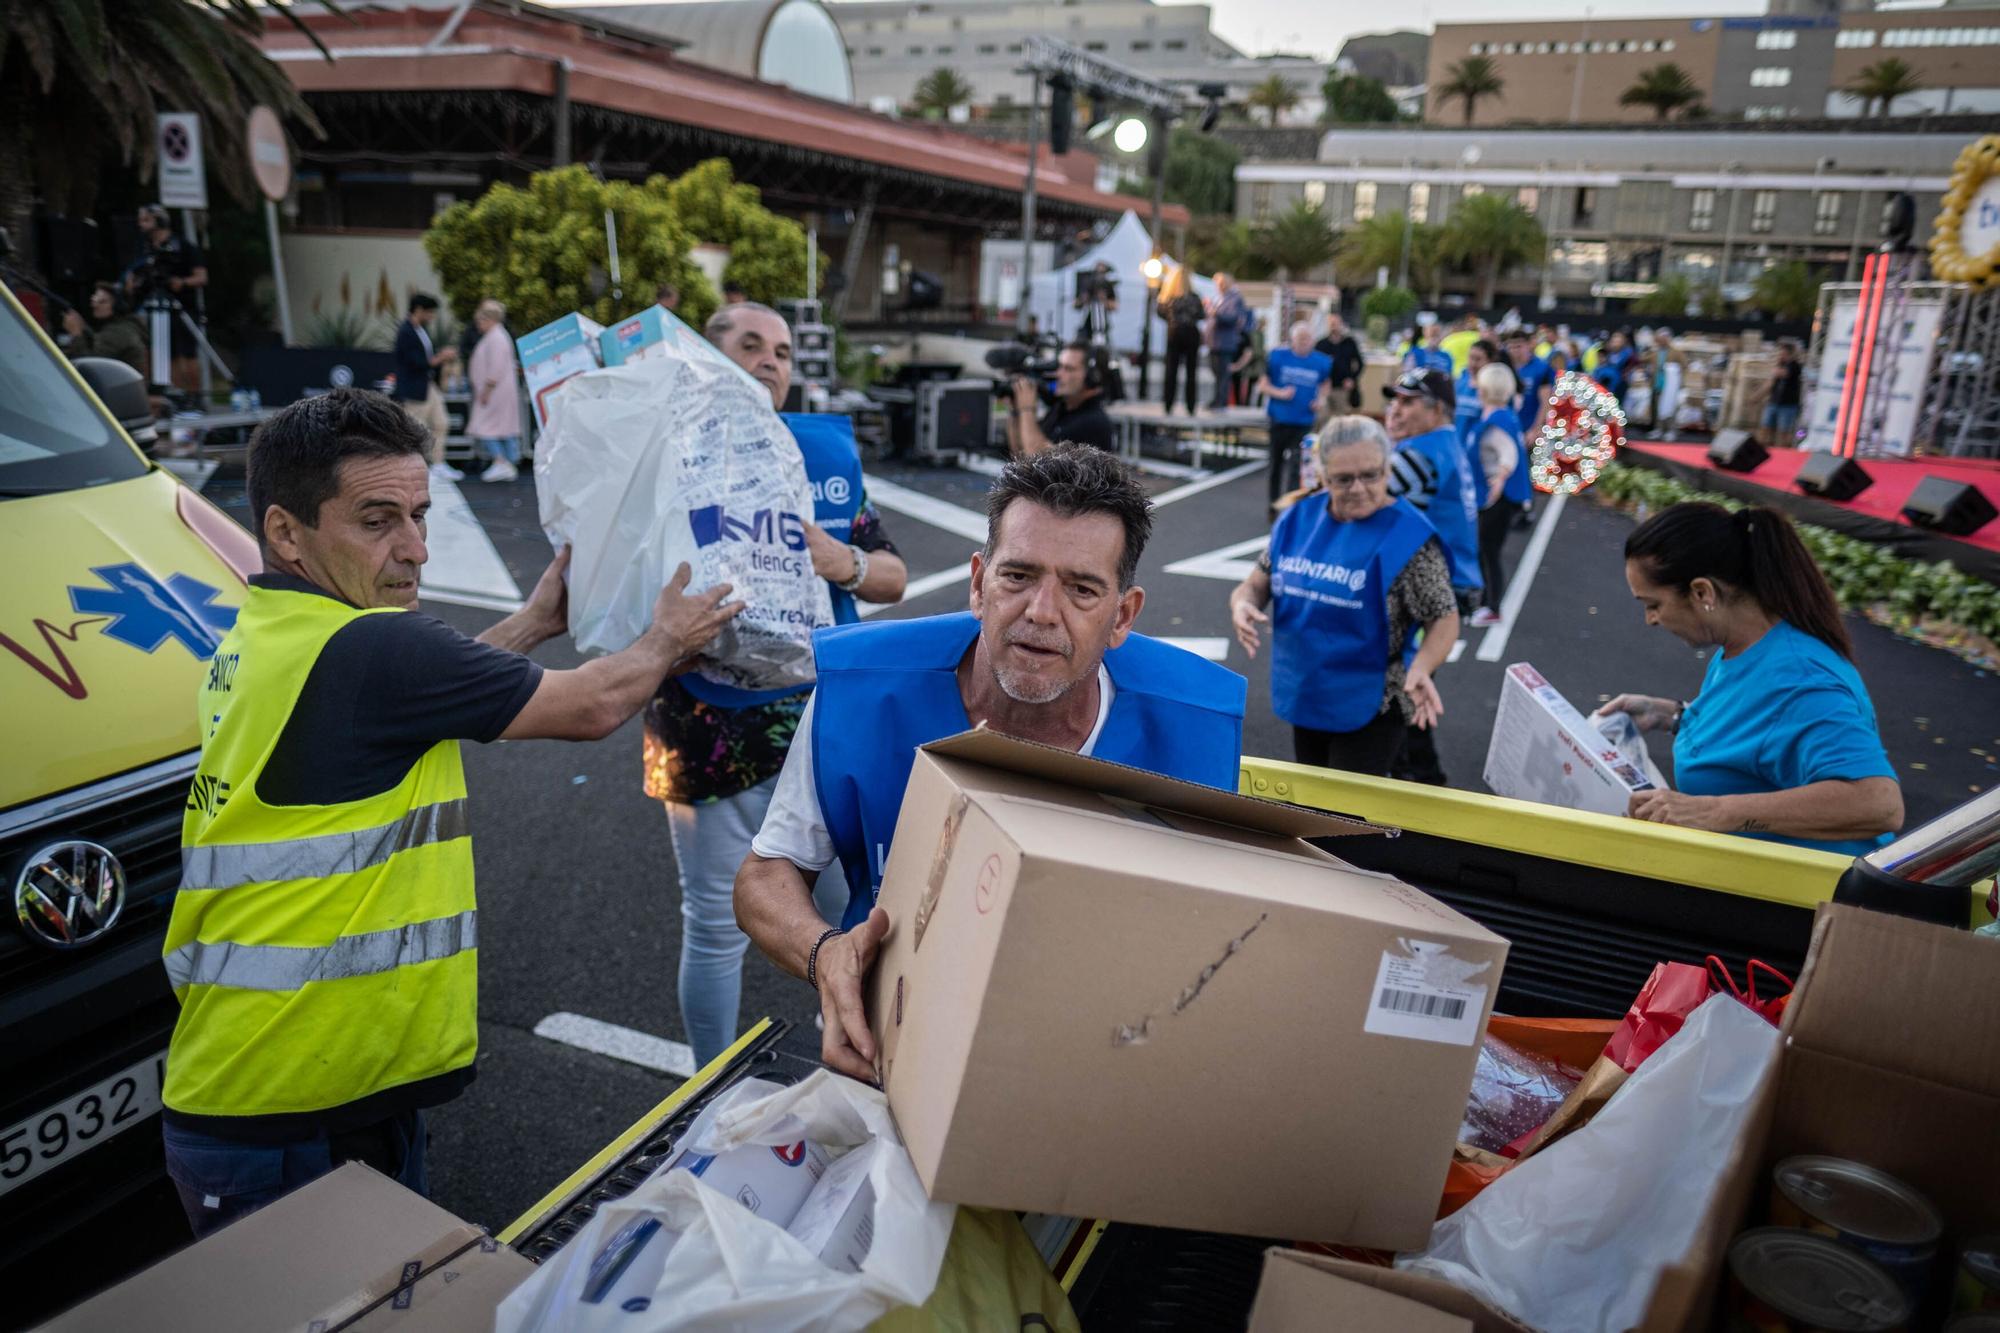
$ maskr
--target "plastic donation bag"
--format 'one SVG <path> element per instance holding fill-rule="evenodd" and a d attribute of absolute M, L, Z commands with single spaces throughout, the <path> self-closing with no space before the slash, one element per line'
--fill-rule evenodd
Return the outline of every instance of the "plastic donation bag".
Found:
<path fill-rule="evenodd" d="M 1643 1317 L 1657 1271 L 1682 1257 L 1693 1237 L 1759 1086 L 1776 1059 L 1782 1041 L 1778 1030 L 1744 1005 L 1723 997 L 1699 1005 L 1684 1026 L 1639 1067 L 1589 1124 L 1503 1174 L 1463 1208 L 1436 1224 L 1426 1249 L 1397 1257 L 1396 1266 L 1445 1279 L 1534 1326 L 1564 1333 L 1632 1328 Z"/>
<path fill-rule="evenodd" d="M 672 1163 L 623 1199 L 603 1204 L 582 1231 L 501 1303 L 495 1333 L 590 1333 L 612 1329 L 643 1333 L 659 1330 L 860 1330 L 893 1308 L 922 1305 L 932 1293 L 953 1227 L 955 1206 L 929 1202 L 896 1131 L 883 1092 L 822 1069 L 795 1086 L 764 1092 L 761 1084 L 704 1111 Z M 706 1157 L 722 1163 L 734 1151 L 754 1145 L 787 1160 L 808 1144 L 823 1148 L 832 1161 L 816 1185 L 843 1189 L 842 1199 L 823 1208 L 810 1194 L 792 1218 L 720 1192 L 684 1163 Z M 842 1172 L 842 1164 L 858 1152 L 867 1169 Z M 793 1232 L 810 1231 L 807 1243 Z"/>
<path fill-rule="evenodd" d="M 554 546 L 573 546 L 569 577 L 569 626 L 579 651 L 601 653 L 623 650 L 647 630 L 658 595 L 684 560 L 691 567 L 690 593 L 728 582 L 746 607 L 704 654 L 696 669 L 718 683 L 752 691 L 808 684 L 813 680 L 812 630 L 834 623 L 828 587 L 813 571 L 805 533 L 814 511 L 804 460 L 761 385 L 702 343 L 699 349 L 655 347 L 646 359 L 582 374 L 566 383 L 559 409 L 537 444 L 535 466 L 541 523 Z"/>

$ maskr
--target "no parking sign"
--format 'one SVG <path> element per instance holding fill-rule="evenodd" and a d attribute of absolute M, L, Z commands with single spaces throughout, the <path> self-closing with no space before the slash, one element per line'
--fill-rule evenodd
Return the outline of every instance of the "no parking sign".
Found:
<path fill-rule="evenodd" d="M 158 113 L 156 128 L 156 153 L 158 165 L 158 201 L 166 207 L 204 209 L 208 206 L 201 138 L 201 122 L 198 113 Z"/>

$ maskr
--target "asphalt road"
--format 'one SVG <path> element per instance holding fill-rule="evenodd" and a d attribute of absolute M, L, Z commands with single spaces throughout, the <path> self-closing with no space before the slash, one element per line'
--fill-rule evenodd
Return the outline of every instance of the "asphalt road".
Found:
<path fill-rule="evenodd" d="M 565 1012 L 674 1041 L 684 1037 L 673 984 L 679 943 L 678 893 L 665 815 L 641 791 L 637 722 L 596 744 L 529 742 L 466 747 L 481 908 L 481 1075 L 466 1096 L 432 1114 L 431 1190 L 443 1207 L 499 1229 L 676 1086 L 675 1076 L 534 1034 L 548 1016 Z M 1463 657 L 1439 674 L 1446 707 L 1439 748 L 1452 785 L 1477 790 L 1504 665 L 1528 660 L 1586 711 L 1620 690 L 1686 697 L 1698 689 L 1704 662 L 1662 631 L 1646 629 L 1623 581 L 1619 551 L 1632 520 L 1585 500 L 1569 502 L 1557 516 L 1527 600 L 1497 661 L 1477 658 L 1488 631 L 1469 631 Z M 1876 701 L 1886 744 L 1902 776 L 1911 823 L 1948 808 L 2000 777 L 2000 723 L 1990 679 L 1959 660 L 1852 618 L 1859 665 Z M 1139 628 L 1154 635 L 1228 639 L 1226 553 L 1262 536 L 1264 481 L 1255 466 L 1230 479 L 1149 479 L 1161 507 L 1140 574 L 1148 595 Z M 987 477 L 973 471 L 871 468 L 871 484 L 915 580 L 936 584 L 889 615 L 926 615 L 964 607 L 965 581 L 954 575 L 975 545 Z M 518 586 L 528 589 L 547 561 L 529 478 L 461 489 Z M 804 984 L 781 975 L 752 950 L 745 969 L 743 1014 L 810 1022 L 817 1006 Z M 1249 663 L 1232 640 L 1225 661 L 1251 679 L 1245 753 L 1290 758 L 1290 730 L 1269 713 L 1267 660 Z M 493 622 L 497 612 L 432 603 L 426 609 L 471 634 Z M 242 517 L 240 486 L 219 478 L 208 493 Z M 553 668 L 577 663 L 565 644 L 548 644 L 536 657 Z M 1514 533 L 1508 559 L 1518 563 L 1530 533 Z M 1189 560 L 1225 573 L 1167 572 Z"/>

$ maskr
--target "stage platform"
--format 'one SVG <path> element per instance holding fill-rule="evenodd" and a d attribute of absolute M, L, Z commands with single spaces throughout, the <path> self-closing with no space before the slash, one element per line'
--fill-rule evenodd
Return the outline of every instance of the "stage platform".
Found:
<path fill-rule="evenodd" d="M 1940 476 L 1976 487 L 2000 509 L 2000 461 L 1942 458 L 1856 460 L 1874 483 L 1852 500 L 1837 503 L 1799 491 L 1793 480 L 1809 454 L 1804 450 L 1780 449 L 1748 473 L 1719 470 L 1709 461 L 1706 445 L 1632 441 L 1621 454 L 1621 462 L 1662 470 L 1693 486 L 1780 509 L 1796 519 L 1890 546 L 1903 556 L 1927 561 L 1948 560 L 1972 575 L 2000 584 L 2000 518 L 1961 538 L 1918 528 L 1901 518 L 1901 506 L 1925 476 Z"/>

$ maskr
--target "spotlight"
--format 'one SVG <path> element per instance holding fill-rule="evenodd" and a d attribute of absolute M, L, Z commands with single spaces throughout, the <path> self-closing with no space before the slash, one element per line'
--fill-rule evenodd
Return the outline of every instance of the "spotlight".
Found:
<path fill-rule="evenodd" d="M 1142 274 L 1149 285 L 1156 285 L 1160 280 L 1164 271 L 1164 264 L 1157 254 L 1142 263 Z"/>
<path fill-rule="evenodd" d="M 1197 94 L 1205 100 L 1206 106 L 1199 123 L 1199 131 L 1204 134 L 1212 133 L 1220 119 L 1222 100 L 1227 97 L 1228 89 L 1225 83 L 1211 82 L 1198 85 Z"/>
<path fill-rule="evenodd" d="M 1144 120 L 1136 117 L 1128 117 L 1118 123 L 1113 134 L 1114 145 L 1122 152 L 1135 153 L 1144 148 L 1148 139 L 1148 129 Z"/>
<path fill-rule="evenodd" d="M 1092 93 L 1090 97 L 1090 109 L 1089 124 L 1085 136 L 1088 140 L 1096 141 L 1113 132 L 1118 122 L 1102 94 Z"/>

